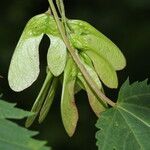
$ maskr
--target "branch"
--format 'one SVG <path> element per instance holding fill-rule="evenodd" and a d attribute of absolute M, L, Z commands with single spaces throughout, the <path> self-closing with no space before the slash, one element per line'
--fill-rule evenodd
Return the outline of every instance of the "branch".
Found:
<path fill-rule="evenodd" d="M 59 30 L 63 40 L 71 55 L 73 59 L 83 75 L 86 81 L 90 86 L 92 89 L 101 100 L 105 103 L 105 102 L 109 104 L 110 106 L 114 107 L 116 104 L 103 94 L 99 89 L 97 85 L 93 80 L 80 60 L 80 58 L 78 54 L 75 49 L 71 46 L 69 41 L 66 35 L 64 29 L 63 31 L 63 27 L 62 22 L 60 22 L 57 12 L 54 5 L 53 0 L 48 0 L 53 14 L 57 24 Z"/>

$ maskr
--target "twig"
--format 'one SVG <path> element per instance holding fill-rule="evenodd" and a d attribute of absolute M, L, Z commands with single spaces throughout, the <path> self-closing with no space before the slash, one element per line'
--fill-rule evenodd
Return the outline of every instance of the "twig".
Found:
<path fill-rule="evenodd" d="M 63 26 L 59 19 L 57 12 L 54 5 L 53 0 L 48 0 L 53 14 L 57 24 L 59 30 L 63 40 L 66 45 L 66 46 L 72 57 L 75 62 L 83 75 L 86 81 L 90 86 L 92 89 L 101 100 L 105 103 L 105 102 L 109 104 L 110 106 L 114 107 L 116 104 L 107 97 L 100 91 L 98 87 L 93 80 L 80 60 L 80 58 L 78 54 L 75 49 L 71 46 L 69 41 L 66 35 L 64 30 L 62 30 L 63 28 Z"/>

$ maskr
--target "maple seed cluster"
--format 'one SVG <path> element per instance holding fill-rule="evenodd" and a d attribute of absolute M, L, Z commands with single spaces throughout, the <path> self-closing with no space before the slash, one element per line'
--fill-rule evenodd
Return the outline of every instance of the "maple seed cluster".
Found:
<path fill-rule="evenodd" d="M 41 123 L 45 118 L 49 110 L 54 99 L 55 93 L 56 92 L 59 80 L 63 80 L 61 102 L 61 113 L 62 119 L 65 129 L 69 136 L 73 135 L 75 131 L 78 120 L 78 111 L 75 102 L 74 95 L 78 92 L 83 89 L 87 92 L 89 102 L 91 107 L 97 116 L 103 111 L 107 108 L 107 104 L 106 104 L 99 99 L 91 89 L 90 85 L 88 85 L 82 74 L 76 65 L 72 58 L 68 52 L 65 44 L 62 39 L 56 23 L 54 17 L 47 13 L 43 13 L 32 18 L 27 24 L 23 32 L 15 50 L 12 58 L 9 70 L 8 78 L 10 87 L 15 91 L 18 92 L 22 91 L 32 85 L 37 79 L 40 71 L 39 66 L 39 46 L 42 39 L 44 35 L 48 36 L 50 40 L 50 45 L 48 49 L 47 58 L 47 75 L 43 85 L 39 94 L 33 106 L 31 111 L 36 113 L 34 115 L 29 117 L 26 122 L 26 126 L 29 127 L 33 122 L 39 113 L 39 122 Z M 110 88 L 117 88 L 118 82 L 116 71 L 123 69 L 126 65 L 126 61 L 123 55 L 117 46 L 110 40 L 104 35 L 88 23 L 80 20 L 67 20 L 67 30 L 69 30 L 68 38 L 71 44 L 74 48 L 79 56 L 82 63 L 91 77 L 95 83 L 99 88 L 99 90 L 103 91 L 102 87 L 102 83 Z"/>

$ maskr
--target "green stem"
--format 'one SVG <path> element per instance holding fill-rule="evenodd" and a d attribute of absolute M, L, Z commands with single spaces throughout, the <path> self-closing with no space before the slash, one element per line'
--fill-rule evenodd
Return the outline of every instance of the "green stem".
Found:
<path fill-rule="evenodd" d="M 67 35 L 67 32 L 68 34 L 67 29 L 68 29 L 66 16 L 65 15 L 65 9 L 64 5 L 63 0 L 56 0 L 56 2 L 59 12 L 60 13 L 63 25 L 63 29 Z"/>
<path fill-rule="evenodd" d="M 90 86 L 92 89 L 101 100 L 105 103 L 105 102 L 109 104 L 110 106 L 114 107 L 116 104 L 103 94 L 99 89 L 97 85 L 96 85 L 91 77 L 84 66 L 80 60 L 80 58 L 78 54 L 75 49 L 71 46 L 69 41 L 63 29 L 62 23 L 60 21 L 58 17 L 58 15 L 54 5 L 53 0 L 48 0 L 52 11 L 57 24 L 59 30 L 63 40 L 66 45 L 67 48 L 76 64 L 80 70 L 84 77 L 86 81 Z"/>
<path fill-rule="evenodd" d="M 62 10 L 61 12 L 60 0 L 56 0 L 56 4 L 58 8 L 60 15 L 61 15 Z"/>
<path fill-rule="evenodd" d="M 62 20 L 65 26 L 66 27 L 67 27 L 66 24 L 66 18 L 65 13 L 65 9 L 64 5 L 63 0 L 59 0 L 60 2 L 61 11 L 62 15 Z"/>

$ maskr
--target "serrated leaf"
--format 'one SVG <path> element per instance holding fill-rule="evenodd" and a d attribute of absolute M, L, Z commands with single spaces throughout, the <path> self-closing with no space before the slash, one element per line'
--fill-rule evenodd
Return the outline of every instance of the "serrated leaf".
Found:
<path fill-rule="evenodd" d="M 38 134 L 38 132 L 36 132 L 30 131 L 22 127 L 21 127 L 14 123 L 5 119 L 5 118 L 14 119 L 21 119 L 28 116 L 33 115 L 32 113 L 25 111 L 22 110 L 14 107 L 16 105 L 0 100 L 0 149 L 5 150 L 47 150 L 51 149 L 45 146 L 46 142 L 33 139 L 32 136 L 34 136 Z"/>
<path fill-rule="evenodd" d="M 5 101 L 0 100 L 0 119 L 6 119 L 4 118 L 11 119 L 23 119 L 25 117 L 33 115 L 33 113 L 26 111 L 20 110 L 22 109 L 15 108 L 16 104 L 9 103 Z"/>
<path fill-rule="evenodd" d="M 50 70 L 53 74 L 55 76 L 59 76 L 64 70 L 66 64 L 67 54 L 67 50 L 66 46 L 61 38 L 49 35 L 48 35 L 50 39 L 51 43 L 49 48 L 48 51 L 47 58 L 48 66 Z"/>
<path fill-rule="evenodd" d="M 31 116 L 35 114 L 30 112 L 29 112 L 21 110 L 22 109 L 15 108 L 15 110 L 14 112 L 14 108 L 16 105 L 17 104 L 13 104 L 0 100 L 0 119 L 6 119 L 4 118 L 11 119 L 22 119 L 28 116 Z M 7 108 L 8 106 L 9 108 L 10 109 Z"/>
<path fill-rule="evenodd" d="M 109 61 L 114 68 L 115 70 L 119 70 L 123 69 L 126 65 L 126 61 L 125 58 L 120 50 L 113 42 L 100 32 L 88 23 L 84 21 L 78 20 L 68 20 L 68 23 L 70 27 L 74 32 L 76 34 L 72 34 L 72 38 L 71 40 L 76 48 L 83 50 L 90 50 L 95 51 Z"/>
<path fill-rule="evenodd" d="M 39 74 L 39 45 L 43 36 L 43 34 L 51 34 L 56 36 L 57 35 L 58 36 L 59 34 L 54 18 L 50 16 L 51 15 L 44 13 L 46 14 L 41 14 L 34 17 L 28 22 L 21 36 L 13 55 L 10 66 L 9 71 L 8 78 L 9 84 L 12 89 L 17 92 L 21 91 L 27 88 L 31 85 L 33 84 L 33 83 L 37 78 Z"/>
<path fill-rule="evenodd" d="M 78 111 L 75 103 L 74 92 L 74 88 L 77 74 L 77 70 L 76 66 L 71 58 L 69 58 L 67 62 L 66 67 L 64 73 L 63 86 L 61 100 L 61 114 L 63 123 L 66 131 L 70 137 L 73 136 L 74 133 L 77 125 L 78 117 Z"/>
<path fill-rule="evenodd" d="M 26 127 L 30 127 L 34 121 L 40 111 L 40 109 L 41 109 L 45 99 L 47 95 L 48 90 L 50 86 L 51 82 L 53 78 L 53 76 L 49 70 L 46 77 L 46 78 L 42 87 L 39 94 L 38 95 L 38 96 L 35 101 L 32 107 L 31 112 L 37 113 L 33 116 L 31 116 L 27 118 L 25 125 Z"/>
<path fill-rule="evenodd" d="M 106 86 L 107 86 L 111 88 L 117 88 L 118 86 L 118 81 L 116 72 L 112 66 L 102 57 L 95 52 L 90 51 L 86 51 L 86 54 L 90 57 L 93 62 L 95 69 L 100 78 Z"/>
<path fill-rule="evenodd" d="M 102 114 L 96 125 L 96 126 L 101 130 L 97 132 L 96 137 L 98 141 L 97 140 L 97 145 L 99 148 L 99 150 L 128 150 L 132 149 L 139 150 L 149 150 L 150 148 L 150 144 L 148 140 L 150 139 L 150 101 L 149 103 L 150 95 L 150 85 L 147 85 L 147 81 L 139 82 L 137 82 L 131 85 L 129 85 L 129 81 L 126 81 L 120 90 L 117 105 L 113 108 L 103 113 Z"/>
<path fill-rule="evenodd" d="M 55 94 L 57 86 L 58 80 L 59 79 L 55 78 L 52 83 L 48 94 L 42 107 L 40 111 L 39 119 L 39 123 L 43 122 L 43 121 L 47 115 L 51 106 L 54 99 Z"/>

